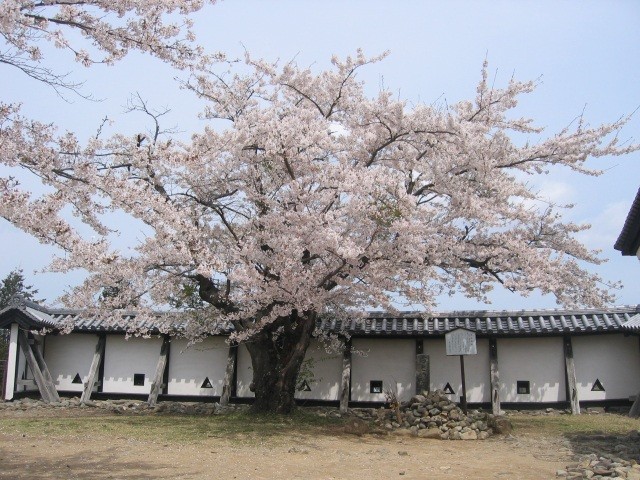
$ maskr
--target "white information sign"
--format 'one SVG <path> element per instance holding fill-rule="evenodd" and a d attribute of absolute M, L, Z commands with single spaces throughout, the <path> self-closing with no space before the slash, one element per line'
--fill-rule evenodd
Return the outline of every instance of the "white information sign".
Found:
<path fill-rule="evenodd" d="M 446 350 L 446 355 L 473 355 L 477 354 L 476 336 L 475 332 L 462 328 L 458 328 L 445 334 Z"/>

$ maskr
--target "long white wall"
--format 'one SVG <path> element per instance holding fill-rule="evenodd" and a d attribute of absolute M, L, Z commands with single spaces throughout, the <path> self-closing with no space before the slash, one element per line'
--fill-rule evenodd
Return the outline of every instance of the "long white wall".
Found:
<path fill-rule="evenodd" d="M 366 401 L 385 402 L 384 391 L 393 391 L 400 400 L 408 400 L 415 392 L 415 356 L 416 352 L 415 339 L 353 339 L 352 345 L 355 352 L 352 356 L 351 385 L 351 401 Z M 382 381 L 383 393 L 370 393 L 370 387 L 371 381 Z"/>
<path fill-rule="evenodd" d="M 162 339 L 156 337 L 146 338 L 131 337 L 127 339 L 122 335 L 108 335 L 106 341 L 104 367 L 103 392 L 142 394 L 149 394 L 159 356 L 162 343 Z M 140 386 L 134 386 L 134 374 L 145 374 L 144 385 Z"/>
<path fill-rule="evenodd" d="M 502 402 L 561 402 L 566 400 L 564 351 L 562 337 L 540 337 L 536 338 L 498 338 L 497 343 L 500 380 L 500 397 Z M 601 334 L 572 337 L 579 397 L 581 401 L 624 400 L 640 391 L 640 341 L 637 335 Z M 394 391 L 402 401 L 415 393 L 415 339 L 378 338 L 370 339 L 357 338 L 352 340 L 351 401 L 385 402 L 385 391 Z M 221 396 L 229 348 L 224 337 L 211 337 L 189 348 L 185 339 L 172 338 L 168 369 L 168 393 L 172 395 Z M 162 340 L 158 337 L 126 339 L 123 335 L 108 335 L 105 347 L 103 393 L 148 394 L 159 357 Z M 99 336 L 93 334 L 52 335 L 38 339 L 57 389 L 63 391 L 82 392 Z M 342 372 L 342 354 L 328 354 L 321 344 L 314 340 L 307 352 L 301 380 L 306 380 L 311 390 L 295 392 L 298 399 L 337 401 L 339 397 Z M 430 357 L 430 390 L 443 389 L 447 383 L 453 388 L 452 400 L 458 401 L 461 393 L 459 356 L 446 356 L 444 339 L 423 339 L 424 351 Z M 468 402 L 490 402 L 490 384 L 488 339 L 477 340 L 478 355 L 464 357 Z M 238 397 L 254 397 L 249 388 L 253 375 L 249 353 L 243 345 L 238 350 L 236 385 Z M 33 377 L 19 348 L 13 345 L 17 361 L 16 382 Z M 529 381 L 530 393 L 517 393 L 517 381 Z M 371 381 L 382 381 L 382 393 L 371 393 Z M 134 374 L 144 374 L 144 385 L 134 385 Z M 592 391 L 596 378 L 603 386 L 605 391 Z M 19 384 L 15 391 L 36 390 L 35 386 L 25 386 Z M 71 383 L 78 373 L 83 383 Z M 202 388 L 206 378 L 211 382 L 211 388 Z"/>
<path fill-rule="evenodd" d="M 620 333 L 613 335 L 585 336 L 577 336 L 572 338 L 573 351 L 576 370 L 576 376 L 579 400 L 627 399 L 632 395 L 636 395 L 640 390 L 640 350 L 639 337 L 635 336 L 626 337 Z M 606 390 L 602 391 L 591 391 L 597 379 Z"/>
<path fill-rule="evenodd" d="M 431 390 L 444 389 L 448 383 L 455 393 L 447 395 L 450 399 L 457 402 L 462 394 L 462 387 L 460 361 L 459 356 L 447 356 L 445 343 L 444 339 L 432 339 L 424 341 L 424 353 L 429 355 L 430 367 L 430 384 Z M 465 379 L 467 394 L 467 402 L 491 402 L 489 380 L 490 375 L 489 360 L 489 344 L 488 339 L 478 338 L 477 343 L 477 354 L 464 357 Z"/>
<path fill-rule="evenodd" d="M 566 397 L 565 365 L 564 360 L 563 339 L 559 337 L 549 337 L 545 338 L 527 338 L 507 339 L 501 338 L 497 340 L 497 346 L 500 380 L 500 398 L 502 402 L 552 402 L 565 401 Z M 529 381 L 530 389 L 530 394 L 517 394 L 517 381 Z"/>
<path fill-rule="evenodd" d="M 46 337 L 44 357 L 56 388 L 59 391 L 70 391 L 79 392 L 83 391 L 83 384 L 88 381 L 89 371 L 98 340 L 98 335 L 88 334 L 76 334 L 72 333 L 67 335 L 50 335 Z M 72 383 L 76 375 L 80 376 L 82 383 Z"/>
<path fill-rule="evenodd" d="M 222 392 L 228 354 L 229 346 L 226 342 L 226 337 L 208 337 L 201 342 L 188 346 L 187 339 L 173 338 L 171 342 L 169 361 L 169 377 L 167 393 L 173 395 L 220 396 Z M 203 388 L 204 381 L 208 378 L 212 388 Z"/>

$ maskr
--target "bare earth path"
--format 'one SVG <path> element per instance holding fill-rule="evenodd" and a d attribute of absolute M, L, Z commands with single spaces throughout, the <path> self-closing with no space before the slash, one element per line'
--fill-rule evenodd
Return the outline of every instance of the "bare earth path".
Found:
<path fill-rule="evenodd" d="M 390 479 L 549 479 L 570 460 L 570 451 L 560 438 L 523 433 L 503 438 L 496 437 L 483 441 L 447 441 L 420 439 L 414 437 L 332 434 L 313 435 L 295 432 L 262 439 L 258 436 L 228 439 L 216 437 L 189 442 L 146 438 L 134 438 L 109 431 L 97 430 L 90 434 L 49 432 L 20 428 L 19 424 L 5 423 L 0 430 L 0 479 L 125 479 L 129 480 L 160 479 Z M 47 421 L 37 417 L 36 422 Z"/>

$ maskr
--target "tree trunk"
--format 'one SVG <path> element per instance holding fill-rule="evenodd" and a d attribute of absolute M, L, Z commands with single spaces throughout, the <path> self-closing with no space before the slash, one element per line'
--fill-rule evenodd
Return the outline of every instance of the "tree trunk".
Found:
<path fill-rule="evenodd" d="M 246 345 L 251 357 L 253 370 L 252 390 L 255 394 L 255 400 L 252 407 L 253 412 L 267 412 L 285 414 L 291 413 L 295 407 L 295 394 L 298 375 L 315 326 L 316 312 L 304 312 L 303 315 L 294 310 L 290 316 L 280 318 L 247 341 Z"/>

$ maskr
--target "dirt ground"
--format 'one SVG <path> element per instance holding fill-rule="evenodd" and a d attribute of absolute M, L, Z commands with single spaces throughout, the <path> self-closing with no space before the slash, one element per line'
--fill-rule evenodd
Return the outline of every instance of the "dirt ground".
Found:
<path fill-rule="evenodd" d="M 324 479 L 521 479 L 550 479 L 571 460 L 571 452 L 567 444 L 560 438 L 520 434 L 481 441 L 442 441 L 392 435 L 388 436 L 333 434 L 315 436 L 297 433 L 279 436 L 263 441 L 254 438 L 249 442 L 219 438 L 206 438 L 197 442 L 165 442 L 97 432 L 90 435 L 43 433 L 31 430 L 26 433 L 18 428 L 9 427 L 0 430 L 0 479 L 118 479 L 135 480 L 158 479 Z"/>

